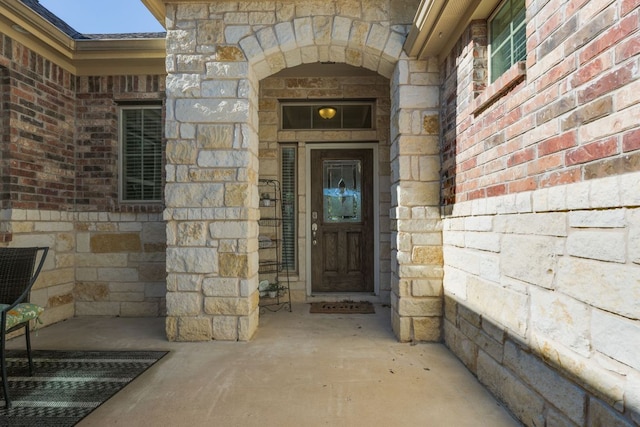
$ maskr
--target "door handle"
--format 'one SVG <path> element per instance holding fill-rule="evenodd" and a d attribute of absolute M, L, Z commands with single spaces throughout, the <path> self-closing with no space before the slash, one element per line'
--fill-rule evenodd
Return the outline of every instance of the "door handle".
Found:
<path fill-rule="evenodd" d="M 317 237 L 316 239 L 317 234 L 318 226 L 316 223 L 312 223 L 311 229 L 312 231 L 312 243 L 314 246 L 317 245 Z"/>

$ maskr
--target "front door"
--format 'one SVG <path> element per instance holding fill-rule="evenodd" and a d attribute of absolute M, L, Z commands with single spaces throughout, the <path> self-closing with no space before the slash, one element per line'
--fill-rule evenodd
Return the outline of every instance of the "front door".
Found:
<path fill-rule="evenodd" d="M 318 149 L 311 152 L 311 222 L 309 231 L 311 240 L 311 292 L 374 292 L 373 187 L 373 149 Z"/>

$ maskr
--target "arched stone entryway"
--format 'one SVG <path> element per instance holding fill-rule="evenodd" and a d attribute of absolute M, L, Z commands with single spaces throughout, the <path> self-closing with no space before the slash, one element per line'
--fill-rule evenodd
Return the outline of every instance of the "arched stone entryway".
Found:
<path fill-rule="evenodd" d="M 258 242 L 257 238 L 259 149 L 258 90 L 261 80 L 284 69 L 310 63 L 333 62 L 366 68 L 390 79 L 391 203 L 391 287 L 392 323 L 399 340 L 435 340 L 440 338 L 442 258 L 438 201 L 438 65 L 408 59 L 401 50 L 408 27 L 392 21 L 392 7 L 404 7 L 396 2 L 327 1 L 309 6 L 268 1 L 244 2 L 179 3 L 167 6 L 168 27 L 167 40 L 167 183 L 166 187 L 167 253 L 167 335 L 170 340 L 191 341 L 216 339 L 249 340 L 258 327 Z"/>

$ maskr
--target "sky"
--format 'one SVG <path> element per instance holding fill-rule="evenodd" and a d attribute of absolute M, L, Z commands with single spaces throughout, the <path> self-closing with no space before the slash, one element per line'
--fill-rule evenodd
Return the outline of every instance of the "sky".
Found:
<path fill-rule="evenodd" d="M 164 32 L 164 29 L 143 4 L 140 0 L 39 0 L 40 4 L 56 15 L 77 31 L 84 34 L 124 33 L 145 32 Z"/>

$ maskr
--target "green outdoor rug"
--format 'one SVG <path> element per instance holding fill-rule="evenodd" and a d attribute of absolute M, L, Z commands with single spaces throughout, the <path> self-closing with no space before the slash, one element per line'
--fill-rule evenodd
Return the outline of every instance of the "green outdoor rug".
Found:
<path fill-rule="evenodd" d="M 33 377 L 29 376 L 26 350 L 7 350 L 7 366 L 9 386 L 9 395 L 12 402 L 12 409 L 6 409 L 4 399 L 0 400 L 0 426 L 37 426 L 41 427 L 56 426 L 73 426 L 168 353 L 164 351 L 55 351 L 33 350 L 35 373 Z"/>

